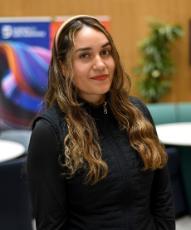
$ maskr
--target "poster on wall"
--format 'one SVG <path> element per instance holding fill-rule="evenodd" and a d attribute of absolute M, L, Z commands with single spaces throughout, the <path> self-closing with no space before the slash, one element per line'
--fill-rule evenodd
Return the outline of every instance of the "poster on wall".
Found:
<path fill-rule="evenodd" d="M 47 17 L 33 17 L 11 18 L 0 18 L 0 130 L 13 128 L 20 129 L 27 129 L 31 127 L 31 122 L 36 115 L 42 108 L 43 97 L 47 88 L 48 72 L 48 67 L 51 55 L 50 51 L 55 33 L 62 22 L 64 22 L 69 16 L 60 17 L 53 17 L 55 18 Z M 104 25 L 109 30 L 109 17 L 105 16 L 96 16 Z"/>
<path fill-rule="evenodd" d="M 0 18 L 0 129 L 13 128 L 26 128 L 30 126 L 31 119 L 33 118 L 40 109 L 42 98 L 47 87 L 47 72 L 50 59 L 50 53 L 49 49 L 50 43 L 50 28 L 51 18 Z"/>

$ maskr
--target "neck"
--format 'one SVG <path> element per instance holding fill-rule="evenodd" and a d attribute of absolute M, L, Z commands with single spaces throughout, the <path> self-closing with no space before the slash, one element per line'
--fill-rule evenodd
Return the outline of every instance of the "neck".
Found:
<path fill-rule="evenodd" d="M 105 96 L 104 94 L 101 98 L 97 98 L 93 97 L 95 98 L 91 97 L 92 98 L 88 97 L 88 98 L 81 97 L 81 99 L 89 103 L 89 104 L 96 105 L 94 106 L 99 105 L 100 105 L 104 103 L 106 97 Z"/>

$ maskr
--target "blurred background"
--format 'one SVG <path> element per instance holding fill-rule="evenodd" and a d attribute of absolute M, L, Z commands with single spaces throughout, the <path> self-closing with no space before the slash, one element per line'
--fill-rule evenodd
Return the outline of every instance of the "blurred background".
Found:
<path fill-rule="evenodd" d="M 134 73 L 133 68 L 139 63 L 140 55 L 137 46 L 139 42 L 147 36 L 149 31 L 148 23 L 151 18 L 170 24 L 178 24 L 183 28 L 184 36 L 178 41 L 173 44 L 172 51 L 173 62 L 176 64 L 176 73 L 172 80 L 172 90 L 161 100 L 166 101 L 191 101 L 191 66 L 189 62 L 190 41 L 189 38 L 189 21 L 191 17 L 191 11 L 190 13 L 191 3 L 189 0 L 163 0 L 159 1 L 155 0 L 141 0 L 137 1 L 133 0 L 72 0 L 57 0 L 56 2 L 52 0 L 31 0 L 27 1 L 21 0 L 14 0 L 14 2 L 8 0 L 5 2 L 1 0 L 0 16 L 3 17 L 17 16 L 15 17 L 28 16 L 49 16 L 53 17 L 58 16 L 65 16 L 79 14 L 106 15 L 110 17 L 110 30 L 118 48 L 123 62 L 128 72 L 132 79 L 132 94 L 139 95 L 139 94 L 134 83 L 137 79 Z"/>

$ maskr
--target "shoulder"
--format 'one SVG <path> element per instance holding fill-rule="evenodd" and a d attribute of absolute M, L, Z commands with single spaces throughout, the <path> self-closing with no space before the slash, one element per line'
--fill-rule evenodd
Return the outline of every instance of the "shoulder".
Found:
<path fill-rule="evenodd" d="M 58 139 L 54 130 L 50 124 L 50 123 L 43 119 L 39 119 L 36 123 L 32 131 L 29 144 L 27 158 L 27 169 L 30 180 L 35 180 L 35 184 L 38 181 L 42 182 L 42 180 L 44 181 L 46 177 L 48 179 L 54 175 L 58 175 L 60 172 L 59 158 L 62 152 L 62 144 Z"/>
<path fill-rule="evenodd" d="M 32 164 L 33 165 L 35 164 L 39 169 L 39 171 L 42 165 L 42 162 L 47 163 L 52 161 L 52 159 L 57 157 L 57 152 L 59 152 L 59 143 L 55 134 L 54 131 L 50 125 L 46 120 L 41 119 L 36 122 L 36 123 L 32 131 L 32 133 L 30 139 L 28 150 L 28 154 L 27 159 L 28 157 L 28 163 Z"/>
<path fill-rule="evenodd" d="M 137 107 L 137 109 L 139 109 L 147 119 L 149 119 L 153 124 L 153 120 L 149 111 L 146 105 L 142 100 L 138 98 L 133 96 L 129 96 L 129 100 L 133 105 Z"/>
<path fill-rule="evenodd" d="M 45 132 L 48 128 L 56 137 L 58 142 L 62 142 L 64 137 L 65 136 L 67 131 L 67 127 L 65 119 L 65 114 L 61 111 L 57 105 L 54 105 L 45 110 L 41 113 L 37 115 L 33 122 L 32 127 L 33 130 L 37 128 L 38 132 Z"/>
<path fill-rule="evenodd" d="M 64 114 L 60 109 L 58 106 L 58 105 L 55 104 L 50 107 L 46 109 L 40 113 L 36 116 L 33 122 L 32 127 L 33 128 L 38 120 L 44 119 L 45 120 L 51 124 L 54 125 L 58 124 L 59 125 L 60 123 L 65 121 L 64 118 Z"/>
<path fill-rule="evenodd" d="M 140 110 L 143 112 L 149 111 L 148 110 L 145 103 L 140 99 L 134 96 L 129 96 L 129 101 Z"/>
<path fill-rule="evenodd" d="M 44 119 L 38 119 L 35 123 L 35 124 L 32 131 L 30 142 L 39 143 L 40 143 L 42 147 L 43 144 L 48 144 L 55 140 L 56 143 L 56 136 L 54 130 L 50 124 L 49 122 L 48 122 Z"/>

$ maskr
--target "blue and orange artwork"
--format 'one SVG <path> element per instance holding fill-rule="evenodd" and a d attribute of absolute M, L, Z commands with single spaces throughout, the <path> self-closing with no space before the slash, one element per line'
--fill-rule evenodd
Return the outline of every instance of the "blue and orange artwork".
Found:
<path fill-rule="evenodd" d="M 31 120 L 40 110 L 42 106 L 42 99 L 47 88 L 48 67 L 50 60 L 50 50 L 42 47 L 28 45 L 20 42 L 0 42 L 0 102 L 0 112 L 1 126 L 5 126 L 18 127 L 25 128 L 29 126 Z"/>

